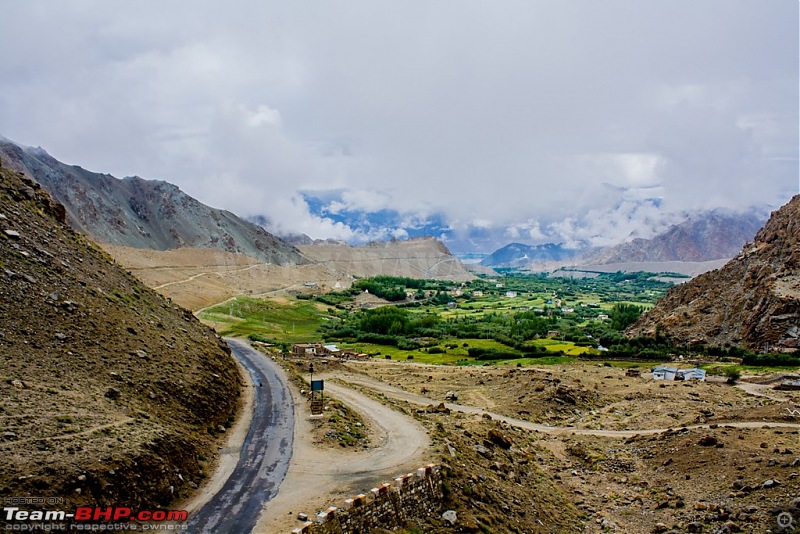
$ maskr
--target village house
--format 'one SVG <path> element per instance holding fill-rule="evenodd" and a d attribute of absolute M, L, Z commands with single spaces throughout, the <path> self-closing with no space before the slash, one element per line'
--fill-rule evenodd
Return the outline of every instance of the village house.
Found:
<path fill-rule="evenodd" d="M 321 345 L 317 344 L 293 344 L 291 350 L 291 356 L 315 356 L 319 354 L 319 350 L 321 349 Z"/>

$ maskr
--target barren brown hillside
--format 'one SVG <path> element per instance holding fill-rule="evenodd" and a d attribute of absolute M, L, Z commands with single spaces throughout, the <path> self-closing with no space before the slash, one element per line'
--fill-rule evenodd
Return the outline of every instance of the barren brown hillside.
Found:
<path fill-rule="evenodd" d="M 370 244 L 356 247 L 343 244 L 320 244 L 301 247 L 304 254 L 313 261 L 309 264 L 288 266 L 265 263 L 253 257 L 205 248 L 183 248 L 166 251 L 146 250 L 108 245 L 102 245 L 114 258 L 147 284 L 179 304 L 195 311 L 240 295 L 265 295 L 283 291 L 324 291 L 348 288 L 356 277 L 386 275 L 419 278 L 437 278 L 453 280 L 468 280 L 474 277 L 438 240 L 428 238 Z"/>
<path fill-rule="evenodd" d="M 462 263 L 440 242 L 433 238 L 417 238 L 404 241 L 374 242 L 355 247 L 342 244 L 323 243 L 298 247 L 303 254 L 321 264 L 335 271 L 358 277 L 365 277 L 382 275 L 432 279 L 444 279 L 458 281 L 470 280 L 474 277 Z"/>
<path fill-rule="evenodd" d="M 2 168 L 0 177 L 0 407 L 0 497 L 64 497 L 62 508 L 86 504 L 128 506 L 139 509 L 165 505 L 196 488 L 206 475 L 207 466 L 218 449 L 216 436 L 232 421 L 239 403 L 240 376 L 225 344 L 214 332 L 199 323 L 189 311 L 176 307 L 115 264 L 107 254 L 65 224 L 65 208 L 52 202 L 36 183 L 17 172 Z"/>

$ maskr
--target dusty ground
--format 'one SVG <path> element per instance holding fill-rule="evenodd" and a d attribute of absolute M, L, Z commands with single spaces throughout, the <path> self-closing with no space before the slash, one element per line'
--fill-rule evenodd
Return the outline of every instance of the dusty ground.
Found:
<path fill-rule="evenodd" d="M 245 255 L 229 253 L 213 249 L 186 248 L 167 251 L 158 251 L 103 245 L 104 249 L 133 274 L 150 287 L 169 297 L 176 303 L 196 312 L 204 308 L 241 295 L 267 295 L 303 288 L 304 283 L 313 281 L 322 289 L 344 288 L 350 286 L 352 277 L 334 271 L 324 264 L 296 266 L 281 266 L 263 263 L 256 259 Z"/>
<path fill-rule="evenodd" d="M 430 460 L 429 439 L 424 428 L 412 419 L 358 392 L 326 380 L 325 391 L 359 414 L 368 431 L 369 441 L 360 447 L 331 446 L 335 441 L 321 439 L 319 431 L 315 432 L 321 420 L 311 417 L 307 398 L 293 382 L 292 387 L 296 413 L 295 446 L 288 474 L 281 486 L 277 497 L 268 503 L 254 532 L 259 533 L 290 532 L 298 523 L 296 516 L 302 512 L 313 518 L 320 511 L 332 505 L 341 507 L 345 499 L 367 491 L 376 485 L 413 470 Z M 337 409 L 328 409 L 323 417 L 323 421 L 329 419 Z M 322 371 L 320 377 L 328 376 Z"/>
<path fill-rule="evenodd" d="M 196 311 L 240 295 L 269 295 L 295 289 L 310 290 L 303 284 L 314 281 L 317 290 L 337 290 L 349 287 L 356 276 L 373 276 L 387 273 L 397 276 L 467 280 L 474 278 L 461 263 L 447 252 L 440 243 L 431 238 L 385 243 L 374 243 L 358 247 L 343 245 L 318 245 L 302 247 L 302 251 L 310 258 L 312 264 L 282 266 L 264 263 L 249 256 L 202 248 L 186 248 L 164 251 L 145 250 L 104 244 L 103 248 L 118 262 L 145 283 L 184 307 Z"/>
<path fill-rule="evenodd" d="M 624 370 L 588 365 L 558 366 L 540 370 L 508 368 L 452 368 L 393 362 L 375 361 L 348 365 L 349 370 L 337 373 L 345 382 L 418 419 L 431 433 L 435 458 L 448 469 L 452 505 L 459 514 L 461 531 L 520 532 L 713 532 L 725 527 L 732 532 L 765 532 L 776 527 L 776 514 L 800 497 L 800 441 L 797 422 L 789 413 L 800 401 L 797 392 L 772 392 L 779 400 L 751 395 L 722 383 L 654 383 L 648 379 L 624 377 Z M 423 404 L 443 401 L 447 390 L 459 394 L 458 405 L 447 403 L 453 411 L 425 409 Z M 435 519 L 420 526 L 424 532 L 447 532 Z M 512 444 L 508 450 L 494 442 L 499 433 Z M 562 410 L 565 401 L 571 410 Z"/>

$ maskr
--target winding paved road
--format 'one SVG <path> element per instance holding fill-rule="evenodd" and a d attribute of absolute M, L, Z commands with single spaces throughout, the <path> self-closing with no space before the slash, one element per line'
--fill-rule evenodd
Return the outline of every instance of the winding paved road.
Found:
<path fill-rule="evenodd" d="M 277 365 L 243 341 L 226 339 L 233 353 L 251 374 L 255 387 L 253 419 L 242 448 L 240 458 L 233 472 L 220 491 L 189 519 L 187 533 L 239 534 L 251 532 L 265 503 L 274 497 L 288 469 L 292 452 L 294 433 L 294 412 L 292 399 L 283 375 Z"/>

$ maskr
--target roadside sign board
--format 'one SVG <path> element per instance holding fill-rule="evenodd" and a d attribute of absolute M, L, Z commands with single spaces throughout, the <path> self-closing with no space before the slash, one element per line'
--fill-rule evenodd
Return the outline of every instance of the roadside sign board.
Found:
<path fill-rule="evenodd" d="M 323 391 L 324 389 L 324 380 L 312 380 L 311 383 L 311 391 Z"/>

